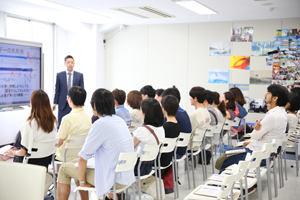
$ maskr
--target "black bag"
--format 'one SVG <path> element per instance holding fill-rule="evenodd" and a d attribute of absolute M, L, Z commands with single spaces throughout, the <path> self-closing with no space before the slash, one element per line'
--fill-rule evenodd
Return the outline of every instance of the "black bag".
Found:
<path fill-rule="evenodd" d="M 210 162 L 212 155 L 211 156 L 211 151 L 207 150 L 205 151 L 206 157 L 206 165 L 209 165 L 210 163 Z M 198 163 L 202 165 L 202 152 L 200 152 L 199 157 L 199 159 Z M 205 159 L 203 156 L 203 160 L 205 163 Z"/>

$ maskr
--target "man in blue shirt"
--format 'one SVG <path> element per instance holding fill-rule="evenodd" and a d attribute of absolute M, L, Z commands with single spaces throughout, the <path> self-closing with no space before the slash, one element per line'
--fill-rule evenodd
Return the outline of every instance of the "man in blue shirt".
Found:
<path fill-rule="evenodd" d="M 57 189 L 58 200 L 67 200 L 70 193 L 70 186 L 71 178 L 73 178 L 77 186 L 88 187 L 95 186 L 97 195 L 98 197 L 108 192 L 114 186 L 115 170 L 120 153 L 134 153 L 134 146 L 132 137 L 126 125 L 122 119 L 115 115 L 114 100 L 112 93 L 105 89 L 98 89 L 92 94 L 91 104 L 94 115 L 100 118 L 92 125 L 81 151 L 79 153 L 79 159 L 75 159 L 71 162 L 63 163 L 59 171 L 58 178 L 58 191 Z M 133 170 L 117 173 L 116 182 L 117 190 L 131 184 L 135 181 L 134 171 Z M 94 168 L 87 168 L 87 162 L 92 156 L 94 154 Z M 84 200 L 88 199 L 88 191 L 80 191 L 81 199 Z M 74 165 L 78 160 L 78 168 Z M 112 194 L 108 194 L 108 198 L 112 198 Z M 121 198 L 120 193 L 117 198 Z"/>
<path fill-rule="evenodd" d="M 115 105 L 115 109 L 116 115 L 123 119 L 126 123 L 128 125 L 129 125 L 132 119 L 131 120 L 131 116 L 129 112 L 124 106 L 125 101 L 126 97 L 126 95 L 125 91 L 117 89 L 116 89 L 112 91 L 112 92 L 114 99 Z"/>
<path fill-rule="evenodd" d="M 187 133 L 191 133 L 192 130 L 191 125 L 190 119 L 186 111 L 179 106 L 176 116 L 176 121 L 177 119 L 180 128 L 180 132 Z M 172 87 L 174 88 L 169 88 L 164 91 L 161 96 L 162 96 L 162 98 L 167 95 L 171 95 L 175 96 L 178 100 L 179 104 L 181 99 L 181 98 L 179 90 L 174 86 Z M 185 155 L 187 147 L 178 147 L 177 150 L 176 155 L 177 153 L 178 158 L 180 158 L 184 155 Z M 166 122 L 166 117 L 165 120 Z"/>

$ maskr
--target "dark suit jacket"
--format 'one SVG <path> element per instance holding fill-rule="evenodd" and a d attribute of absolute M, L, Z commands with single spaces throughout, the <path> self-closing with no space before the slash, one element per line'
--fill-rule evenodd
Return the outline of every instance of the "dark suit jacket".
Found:
<path fill-rule="evenodd" d="M 57 73 L 55 89 L 54 104 L 58 104 L 59 108 L 59 110 L 63 110 L 65 107 L 67 103 L 66 101 L 68 92 L 67 83 L 66 71 L 61 71 L 63 72 Z M 84 88 L 83 74 L 78 72 L 74 71 L 73 80 L 73 85 L 71 86 L 79 86 Z"/>

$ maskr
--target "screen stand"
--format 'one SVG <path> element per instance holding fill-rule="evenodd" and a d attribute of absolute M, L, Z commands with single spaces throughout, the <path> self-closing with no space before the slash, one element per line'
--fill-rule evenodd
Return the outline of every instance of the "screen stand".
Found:
<path fill-rule="evenodd" d="M 13 111 L 20 110 L 24 110 L 24 108 L 22 107 L 17 106 L 15 107 L 8 107 L 0 109 L 0 112 Z"/>

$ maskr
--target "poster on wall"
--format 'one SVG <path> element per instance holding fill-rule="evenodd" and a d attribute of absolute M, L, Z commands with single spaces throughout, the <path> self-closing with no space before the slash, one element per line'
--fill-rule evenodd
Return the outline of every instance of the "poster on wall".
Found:
<path fill-rule="evenodd" d="M 231 49 L 230 42 L 211 42 L 210 45 L 210 56 L 230 56 L 231 52 Z"/>
<path fill-rule="evenodd" d="M 267 104 L 265 103 L 264 99 L 250 98 L 249 101 L 249 107 L 248 112 L 251 113 L 264 113 L 268 112 L 267 108 Z"/>
<path fill-rule="evenodd" d="M 233 27 L 235 28 L 231 28 L 231 41 L 234 42 L 252 42 L 253 40 L 253 31 L 254 33 L 253 27 Z"/>
<path fill-rule="evenodd" d="M 208 78 L 208 83 L 229 83 L 229 70 L 217 69 L 211 69 L 210 71 L 209 69 Z"/>
<path fill-rule="evenodd" d="M 251 56 L 267 56 L 268 54 L 268 52 L 273 51 L 274 46 L 273 43 L 275 42 L 252 42 L 252 47 Z M 277 42 L 282 42 L 280 41 L 279 41 Z"/>
<path fill-rule="evenodd" d="M 270 85 L 272 82 L 272 71 L 270 70 L 250 70 L 250 84 L 259 85 Z"/>
<path fill-rule="evenodd" d="M 239 88 L 243 94 L 245 98 L 248 98 L 249 96 L 249 84 L 229 84 L 229 89 L 233 88 L 234 87 Z"/>
<path fill-rule="evenodd" d="M 231 56 L 230 59 L 230 69 L 234 69 L 249 70 L 250 68 L 250 56 Z"/>

